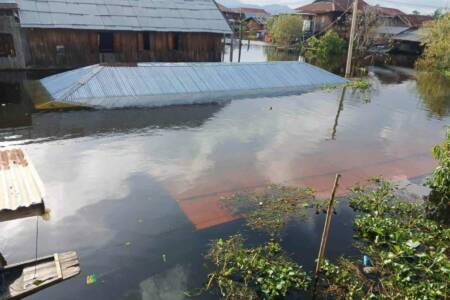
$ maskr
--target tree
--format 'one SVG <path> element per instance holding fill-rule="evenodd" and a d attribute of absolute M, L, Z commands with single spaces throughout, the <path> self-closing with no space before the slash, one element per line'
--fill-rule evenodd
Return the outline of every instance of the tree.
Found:
<path fill-rule="evenodd" d="M 382 24 L 382 18 L 380 18 L 380 9 L 376 6 L 369 6 L 358 11 L 356 26 L 353 53 L 352 70 L 352 74 L 361 67 L 371 63 L 372 55 L 368 50 L 374 47 L 377 41 L 376 38 L 377 37 L 376 30 Z M 349 17 L 344 20 L 344 26 L 348 29 L 348 33 L 350 30 L 352 19 L 353 18 Z"/>
<path fill-rule="evenodd" d="M 450 78 L 450 14 L 446 14 L 440 18 L 432 21 L 425 25 L 426 29 L 429 33 L 425 46 L 426 47 L 422 56 L 417 62 L 416 65 L 417 69 L 423 71 L 436 71 L 449 78 Z"/>
<path fill-rule="evenodd" d="M 444 11 L 440 8 L 438 10 L 437 8 L 433 14 L 433 19 L 438 19 L 445 15 Z"/>
<path fill-rule="evenodd" d="M 416 10 L 414 10 L 413 9 L 412 14 L 416 15 L 420 15 L 420 12 Z"/>
<path fill-rule="evenodd" d="M 289 47 L 294 45 L 299 44 L 302 33 L 303 25 L 303 17 L 296 15 L 281 15 L 270 18 L 267 24 L 267 28 L 268 32 L 274 43 L 282 46 Z"/>
<path fill-rule="evenodd" d="M 323 36 L 319 39 L 312 37 L 307 41 L 306 48 L 304 55 L 306 60 L 311 63 L 333 72 L 339 72 L 343 65 L 345 57 L 346 51 L 346 44 L 345 40 L 340 37 L 336 32 L 330 30 Z"/>

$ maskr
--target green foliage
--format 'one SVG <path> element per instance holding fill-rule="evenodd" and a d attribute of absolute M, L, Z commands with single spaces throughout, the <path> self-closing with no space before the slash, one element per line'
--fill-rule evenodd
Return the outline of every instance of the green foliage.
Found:
<path fill-rule="evenodd" d="M 270 242 L 264 245 L 253 248 L 244 248 L 244 240 L 241 235 L 235 235 L 226 240 L 219 239 L 213 242 L 209 251 L 207 257 L 214 265 L 217 270 L 209 275 L 209 279 L 207 287 L 208 290 L 214 287 L 218 288 L 223 299 L 231 299 L 235 300 L 244 299 L 248 300 L 255 299 L 274 299 L 283 298 L 289 292 L 302 289 L 306 290 L 309 284 L 310 279 L 300 266 L 288 258 L 283 252 L 280 245 L 275 242 Z"/>
<path fill-rule="evenodd" d="M 450 224 L 450 126 L 446 133 L 446 137 L 444 141 L 441 145 L 437 145 L 432 149 L 432 153 L 435 159 L 439 160 L 439 164 L 432 174 L 427 180 L 427 185 L 431 188 L 432 192 L 428 198 L 429 202 L 427 206 L 428 211 L 431 216 L 447 224 Z"/>
<path fill-rule="evenodd" d="M 436 71 L 445 76 L 450 76 L 450 14 L 447 14 L 429 23 L 426 27 L 429 31 L 429 36 L 424 53 L 421 58 L 417 61 L 416 66 L 419 70 L 426 71 Z"/>
<path fill-rule="evenodd" d="M 326 293 L 332 294 L 338 299 L 443 299 L 447 296 L 450 271 L 449 247 L 450 243 L 450 229 L 428 219 L 422 205 L 409 203 L 397 198 L 391 185 L 383 180 L 378 180 L 374 187 L 354 187 L 350 205 L 358 214 L 354 221 L 355 233 L 354 239 L 358 242 L 358 246 L 362 252 L 370 257 L 371 267 L 361 270 L 358 263 L 347 258 L 343 258 L 335 264 L 324 262 L 324 279 L 322 283 Z"/>
<path fill-rule="evenodd" d="M 344 39 L 340 38 L 338 34 L 331 30 L 319 39 L 315 37 L 311 37 L 307 42 L 306 46 L 306 50 L 304 54 L 306 60 L 309 62 L 332 72 L 339 72 L 343 66 L 345 61 L 346 49 L 346 43 Z"/>
<path fill-rule="evenodd" d="M 431 114 L 441 118 L 450 115 L 450 76 L 446 77 L 438 72 L 417 72 L 416 76 L 417 88 L 418 93 L 425 107 L 429 110 Z"/>
<path fill-rule="evenodd" d="M 232 212 L 233 214 L 244 218 L 247 224 L 251 229 L 263 231 L 273 236 L 278 235 L 285 227 L 289 221 L 302 216 L 305 209 L 313 206 L 316 202 L 313 190 L 308 188 L 304 189 L 300 188 L 282 186 L 278 185 L 271 185 L 260 193 L 238 194 L 225 198 L 221 199 L 222 204 Z"/>
<path fill-rule="evenodd" d="M 357 79 L 350 81 L 347 85 L 346 83 L 346 87 L 353 89 L 360 90 L 369 90 L 372 86 L 370 82 L 366 79 Z"/>
<path fill-rule="evenodd" d="M 303 28 L 303 17 L 296 15 L 278 15 L 280 16 L 275 16 L 269 19 L 266 27 L 270 36 L 275 44 L 286 47 L 295 46 L 293 45 L 299 44 Z"/>

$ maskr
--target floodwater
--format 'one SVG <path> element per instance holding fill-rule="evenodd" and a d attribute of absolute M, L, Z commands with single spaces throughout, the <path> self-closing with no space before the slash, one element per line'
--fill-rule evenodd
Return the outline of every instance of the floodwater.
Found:
<path fill-rule="evenodd" d="M 417 183 L 434 168 L 435 163 L 430 157 L 430 147 L 442 140 L 446 124 L 450 124 L 450 103 L 448 89 L 435 79 L 425 78 L 418 84 L 409 69 L 372 67 L 370 76 L 375 88 L 368 92 L 347 91 L 342 98 L 342 90 L 320 91 L 293 96 L 236 100 L 221 104 L 183 106 L 152 109 L 136 109 L 101 111 L 76 111 L 33 113 L 28 111 L 24 122 L 4 122 L 0 131 L 0 147 L 24 147 L 45 183 L 47 193 L 46 204 L 51 210 L 49 221 L 38 220 L 38 256 L 75 249 L 80 257 L 82 273 L 77 277 L 36 294 L 29 299 L 186 299 L 182 292 L 203 286 L 207 272 L 203 258 L 210 240 L 243 231 L 253 244 L 266 237 L 246 231 L 242 220 L 235 220 L 217 204 L 219 197 L 239 191 L 250 190 L 272 183 L 314 186 L 321 195 L 327 195 L 337 171 L 343 175 L 340 191 L 341 196 L 352 183 L 365 181 L 370 176 L 382 174 L 389 178 Z M 283 236 L 283 247 L 310 272 L 320 241 L 324 216 L 313 216 L 290 225 Z M 10 263 L 29 259 L 35 256 L 36 218 L 0 223 L 0 250 Z M 330 258 L 343 254 L 357 254 L 351 245 L 353 212 L 342 201 L 333 220 L 326 256 Z M 0 117 L 23 113 L 18 107 L 26 106 L 18 93 L 2 93 Z M 97 283 L 86 285 L 86 275 L 96 274 Z M 216 299 L 215 295 L 205 294 L 197 299 Z"/>

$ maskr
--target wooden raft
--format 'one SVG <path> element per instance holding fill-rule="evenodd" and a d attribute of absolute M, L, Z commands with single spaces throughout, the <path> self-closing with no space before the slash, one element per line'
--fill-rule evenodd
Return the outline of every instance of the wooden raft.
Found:
<path fill-rule="evenodd" d="M 80 272 L 79 260 L 76 252 L 72 251 L 53 255 L 25 262 L 7 266 L 2 270 L 0 268 L 0 300 L 21 299 L 53 285 L 78 275 Z"/>

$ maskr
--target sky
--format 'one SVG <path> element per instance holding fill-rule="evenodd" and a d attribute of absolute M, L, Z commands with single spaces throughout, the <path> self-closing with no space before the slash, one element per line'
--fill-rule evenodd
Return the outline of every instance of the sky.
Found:
<path fill-rule="evenodd" d="M 365 1 L 373 5 L 378 4 L 384 6 L 398 8 L 407 12 L 412 12 L 413 10 L 417 10 L 424 14 L 430 13 L 434 12 L 437 8 L 450 8 L 450 0 L 367 0 Z M 280 4 L 287 5 L 293 8 L 295 8 L 304 4 L 312 2 L 314 0 L 241 0 L 241 2 L 252 4 L 260 5 L 275 4 Z"/>

